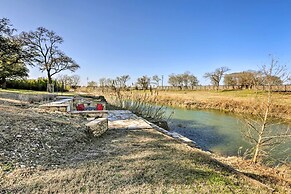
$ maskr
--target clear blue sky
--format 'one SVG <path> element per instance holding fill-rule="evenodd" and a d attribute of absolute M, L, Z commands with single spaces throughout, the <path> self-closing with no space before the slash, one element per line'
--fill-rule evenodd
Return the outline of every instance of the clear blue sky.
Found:
<path fill-rule="evenodd" d="M 83 85 L 87 79 L 97 81 L 102 77 L 115 77 L 121 75 L 129 74 L 132 78 L 129 83 L 134 82 L 137 77 L 144 75 L 164 75 L 166 83 L 168 74 L 189 71 L 196 75 L 202 84 L 210 83 L 203 78 L 203 74 L 222 66 L 228 66 L 234 72 L 252 69 L 257 70 L 258 66 L 271 60 L 268 55 L 272 54 L 279 58 L 280 62 L 287 65 L 290 72 L 291 66 L 291 0 L 158 0 L 74 0 L 0 0 L 0 18 L 5 17 L 9 18 L 18 32 L 34 30 L 38 27 L 42 26 L 54 31 L 65 39 L 62 48 L 64 52 L 75 60 L 82 67 L 75 73 L 81 76 Z M 30 75 L 34 78 L 42 75 L 37 69 L 32 69 Z"/>

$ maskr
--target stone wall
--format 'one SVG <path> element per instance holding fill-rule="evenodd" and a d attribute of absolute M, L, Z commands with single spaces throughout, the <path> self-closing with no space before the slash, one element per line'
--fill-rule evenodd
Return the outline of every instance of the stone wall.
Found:
<path fill-rule="evenodd" d="M 98 118 L 86 124 L 86 126 L 89 132 L 95 137 L 101 136 L 101 135 L 107 131 L 108 127 L 108 119 L 106 118 Z"/>

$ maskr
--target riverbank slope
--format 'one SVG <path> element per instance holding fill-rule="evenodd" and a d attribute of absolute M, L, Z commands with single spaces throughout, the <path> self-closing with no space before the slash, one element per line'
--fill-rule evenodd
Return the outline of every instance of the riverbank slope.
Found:
<path fill-rule="evenodd" d="M 242 173 L 238 173 L 229 166 L 208 154 L 179 142 L 159 132 L 153 128 L 111 128 L 99 138 L 94 138 L 87 134 L 84 124 L 85 120 L 81 117 L 75 117 L 65 114 L 42 111 L 32 104 L 20 102 L 16 100 L 8 100 L 1 98 L 0 103 L 0 127 L 1 131 L 0 164 L 0 193 L 42 193 L 47 192 L 72 193 L 76 192 L 89 193 L 208 193 L 270 193 L 274 191 L 288 194 L 290 190 L 290 182 L 287 172 L 268 170 L 264 174 L 257 170 L 258 166 L 254 166 L 253 171 L 246 171 Z"/>
<path fill-rule="evenodd" d="M 242 114 L 256 114 L 260 108 L 266 101 L 267 93 L 262 91 L 248 90 L 224 91 L 155 91 L 140 91 L 135 90 L 131 91 L 121 91 L 120 94 L 122 98 L 127 99 L 138 100 L 142 100 L 146 102 L 151 103 L 168 106 L 190 109 L 211 109 Z M 291 122 L 291 92 L 283 92 L 279 93 L 273 92 L 272 97 L 273 102 L 272 105 L 271 116 L 285 120 Z M 112 91 L 110 92 L 105 92 L 104 95 L 108 98 L 117 95 Z"/>

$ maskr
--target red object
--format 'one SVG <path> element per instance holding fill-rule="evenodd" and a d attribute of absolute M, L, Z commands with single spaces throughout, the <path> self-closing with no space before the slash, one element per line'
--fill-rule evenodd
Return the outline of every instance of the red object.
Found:
<path fill-rule="evenodd" d="M 103 110 L 103 105 L 101 104 L 97 104 L 97 110 Z"/>
<path fill-rule="evenodd" d="M 78 104 L 76 108 L 77 108 L 77 111 L 84 111 L 85 109 L 85 108 L 84 104 Z"/>

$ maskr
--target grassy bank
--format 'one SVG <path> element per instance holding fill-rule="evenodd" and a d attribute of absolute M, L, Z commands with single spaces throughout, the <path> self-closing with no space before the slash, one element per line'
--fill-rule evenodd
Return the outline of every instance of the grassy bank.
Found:
<path fill-rule="evenodd" d="M 223 91 L 152 91 L 154 92 L 146 91 L 122 91 L 121 93 L 124 98 L 135 99 L 139 99 L 146 94 L 145 100 L 150 103 L 156 103 L 162 105 L 184 108 L 191 109 L 211 109 L 242 114 L 253 114 L 262 104 L 266 100 L 267 96 L 266 92 L 261 91 L 257 92 L 253 90 Z M 291 93 L 273 93 L 273 99 L 274 101 L 271 115 L 277 118 L 280 118 L 286 120 L 291 121 Z M 108 98 L 115 95 L 113 92 L 103 93 Z"/>
<path fill-rule="evenodd" d="M 0 127 L 1 131 L 0 138 L 1 142 L 0 153 L 0 193 L 270 193 L 274 191 L 278 193 L 288 193 L 290 189 L 290 181 L 287 173 L 268 169 L 263 173 L 259 170 L 259 166 L 253 166 L 252 170 L 246 169 L 245 173 L 238 173 L 224 163 L 220 162 L 211 155 L 205 153 L 181 143 L 159 132 L 152 128 L 138 129 L 111 128 L 99 138 L 94 138 L 86 134 L 83 117 L 74 117 L 64 114 L 45 112 L 32 106 L 16 106 L 2 99 L 0 103 Z"/>

